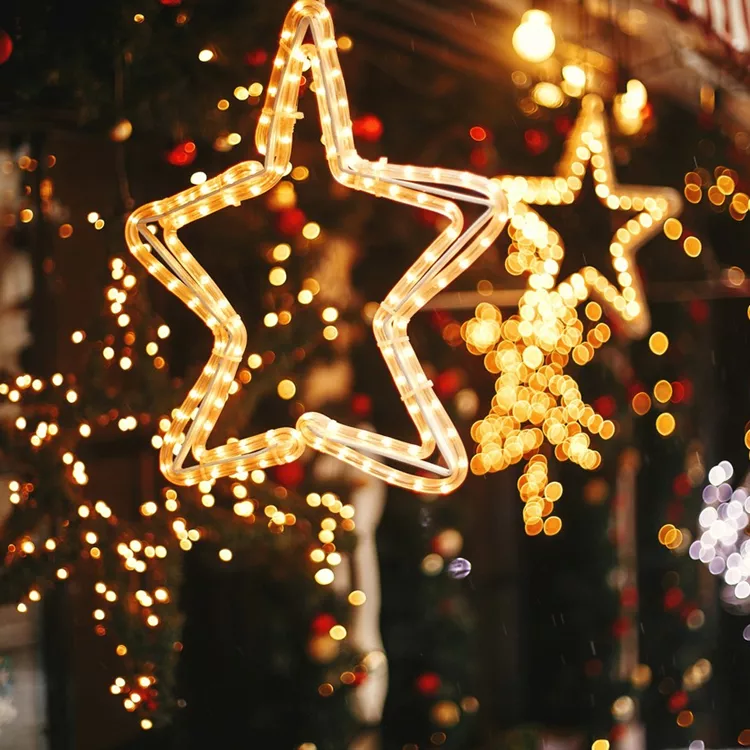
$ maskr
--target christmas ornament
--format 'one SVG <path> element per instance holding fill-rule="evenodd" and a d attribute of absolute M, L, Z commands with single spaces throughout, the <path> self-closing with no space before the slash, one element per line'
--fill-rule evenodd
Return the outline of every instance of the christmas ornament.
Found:
<path fill-rule="evenodd" d="M 307 222 L 307 218 L 302 210 L 297 208 L 292 208 L 283 211 L 279 217 L 279 230 L 284 234 L 288 236 L 294 236 L 300 234 L 302 230 Z"/>
<path fill-rule="evenodd" d="M 176 411 L 160 452 L 161 470 L 169 480 L 178 484 L 188 484 L 296 460 L 307 444 L 389 483 L 423 493 L 448 493 L 457 487 L 466 476 L 468 463 L 461 439 L 426 376 L 406 335 L 410 317 L 475 261 L 491 244 L 505 225 L 507 204 L 499 183 L 465 172 L 390 164 L 384 159 L 374 163 L 359 157 L 353 140 L 351 120 L 330 13 L 319 0 L 299 0 L 287 15 L 255 141 L 265 163 L 243 162 L 215 178 L 168 199 L 145 205 L 127 221 L 126 238 L 130 250 L 152 275 L 175 294 L 212 329 L 216 344 L 207 366 L 180 409 Z M 421 443 L 414 445 L 366 430 L 340 425 L 322 414 L 308 413 L 299 418 L 296 429 L 282 428 L 210 449 L 205 445 L 223 407 L 246 344 L 246 328 L 228 300 L 179 239 L 178 229 L 225 207 L 268 192 L 279 183 L 290 163 L 293 128 L 300 115 L 297 111 L 300 76 L 308 67 L 312 70 L 328 162 L 334 178 L 345 186 L 443 215 L 449 223 L 380 305 L 373 322 L 376 339 L 405 405 L 420 435 Z M 480 216 L 466 228 L 458 202 L 480 207 Z M 444 466 L 425 460 L 437 449 L 444 460 Z M 405 464 L 412 472 L 387 466 L 380 458 Z M 186 468 L 185 463 L 191 454 L 198 464 Z M 161 226 L 161 236 L 149 229 L 148 224 Z M 314 44 L 303 44 L 309 30 Z"/>
<path fill-rule="evenodd" d="M 441 679 L 436 673 L 429 672 L 421 674 L 417 679 L 416 684 L 417 690 L 424 695 L 435 695 L 439 690 L 441 686 Z"/>
<path fill-rule="evenodd" d="M 168 162 L 174 166 L 186 166 L 191 164 L 195 159 L 197 155 L 197 151 L 195 143 L 191 141 L 184 141 L 173 147 L 168 153 L 166 157 Z"/>
<path fill-rule="evenodd" d="M 375 142 L 379 140 L 383 133 L 383 127 L 382 123 L 378 117 L 372 114 L 368 114 L 356 119 L 353 123 L 353 132 L 354 136 L 366 141 Z"/>
<path fill-rule="evenodd" d="M 13 50 L 13 43 L 11 38 L 8 33 L 1 29 L 0 30 L 0 64 L 4 64 L 10 57 Z"/>
<path fill-rule="evenodd" d="M 527 534 L 557 534 L 561 528 L 561 518 L 550 514 L 563 491 L 558 482 L 548 483 L 547 459 L 539 453 L 545 440 L 553 446 L 556 459 L 569 460 L 591 471 L 599 466 L 602 456 L 590 447 L 590 433 L 609 440 L 615 433 L 614 424 L 583 401 L 577 382 L 564 371 L 571 357 L 577 365 L 585 365 L 611 336 L 610 328 L 601 320 L 602 306 L 592 301 L 585 306 L 586 316 L 595 325 L 586 333 L 576 308 L 594 295 L 630 336 L 643 336 L 648 331 L 649 318 L 634 253 L 682 208 L 680 196 L 672 189 L 617 185 L 615 181 L 601 98 L 587 95 L 567 143 L 556 177 L 503 177 L 502 182 L 515 209 L 509 230 L 512 241 L 505 267 L 514 275 L 529 273 L 528 288 L 519 302 L 519 313 L 504 321 L 498 309 L 485 303 L 478 306 L 475 317 L 465 323 L 461 330 L 471 352 L 485 355 L 485 367 L 499 377 L 490 415 L 472 427 L 472 436 L 480 446 L 470 465 L 476 474 L 499 471 L 526 458 L 527 463 L 519 483 Z M 573 204 L 579 196 L 588 164 L 592 165 L 596 196 L 610 210 L 637 212 L 615 234 L 609 249 L 620 288 L 612 285 L 598 269 L 588 265 L 562 282 L 557 281 L 565 250 L 560 237 L 528 204 Z"/>

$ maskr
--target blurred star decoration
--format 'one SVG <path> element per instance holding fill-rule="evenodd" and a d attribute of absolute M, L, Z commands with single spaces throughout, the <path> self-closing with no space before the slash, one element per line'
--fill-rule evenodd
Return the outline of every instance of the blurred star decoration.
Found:
<path fill-rule="evenodd" d="M 528 274 L 527 289 L 519 301 L 518 314 L 504 320 L 498 308 L 484 302 L 478 306 L 474 317 L 463 324 L 461 333 L 471 353 L 484 356 L 486 369 L 498 376 L 490 414 L 472 426 L 472 436 L 479 448 L 470 463 L 473 474 L 497 472 L 526 459 L 526 466 L 517 486 L 525 505 L 523 515 L 528 535 L 559 533 L 563 522 L 552 512 L 563 491 L 560 483 L 548 481 L 547 459 L 542 452 L 546 440 L 558 461 L 572 461 L 586 470 L 595 470 L 601 463 L 601 454 L 590 446 L 592 434 L 608 441 L 615 433 L 615 424 L 583 400 L 577 381 L 565 372 L 570 360 L 582 367 L 611 336 L 610 327 L 600 319 L 605 311 L 630 338 L 642 338 L 649 330 L 650 320 L 634 254 L 682 209 L 680 194 L 669 188 L 618 185 L 615 177 L 602 100 L 591 94 L 583 99 L 580 113 L 567 139 L 564 153 L 554 177 L 502 177 L 501 182 L 514 212 L 509 224 L 510 246 L 505 268 L 513 275 Z M 531 205 L 572 205 L 579 198 L 586 170 L 591 169 L 597 198 L 608 210 L 635 213 L 616 232 L 608 248 L 619 286 L 613 285 L 597 267 L 587 265 L 561 282 L 557 281 L 566 249 L 558 233 L 544 221 Z M 585 315 L 593 325 L 587 333 L 576 309 L 585 302 Z"/>

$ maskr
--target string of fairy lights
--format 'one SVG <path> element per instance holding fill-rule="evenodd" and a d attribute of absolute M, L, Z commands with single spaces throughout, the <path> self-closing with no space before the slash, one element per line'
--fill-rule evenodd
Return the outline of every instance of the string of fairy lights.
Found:
<path fill-rule="evenodd" d="M 59 532 L 39 539 L 39 529 L 23 533 L 9 544 L 4 562 L 8 571 L 36 560 L 52 566 L 56 580 L 67 581 L 84 559 L 94 560 L 103 572 L 113 557 L 123 577 L 120 581 L 103 577 L 94 584 L 97 603 L 92 612 L 96 634 L 103 636 L 114 626 L 115 608 L 135 609 L 141 626 L 154 632 L 164 627 L 174 601 L 163 567 L 177 549 L 186 551 L 206 536 L 206 529 L 190 520 L 192 498 L 181 497 L 174 488 L 164 488 L 159 500 L 145 500 L 138 508 L 145 524 L 127 524 L 117 517 L 105 499 L 89 500 L 85 492 L 90 470 L 79 455 L 83 441 L 115 424 L 120 431 L 129 432 L 151 422 L 140 415 L 108 410 L 91 419 L 82 418 L 88 409 L 84 390 L 75 376 L 56 373 L 48 381 L 23 374 L 0 386 L 0 394 L 19 411 L 13 428 L 33 449 L 50 448 L 74 500 L 71 510 L 76 520 L 56 519 Z M 84 329 L 75 330 L 69 338 L 76 347 L 88 343 L 107 368 L 127 372 L 146 366 L 166 374 L 168 363 L 164 350 L 171 332 L 165 322 L 148 328 L 144 336 L 137 332 L 139 280 L 120 256 L 110 259 L 111 282 L 104 290 L 104 302 L 110 316 L 109 332 L 98 342 Z M 322 516 L 309 559 L 316 584 L 330 587 L 344 558 L 337 546 L 337 536 L 355 531 L 354 509 L 332 492 L 307 494 L 305 506 Z M 297 514 L 282 508 L 291 495 L 281 486 L 275 487 L 276 502 L 263 504 L 255 492 L 268 481 L 265 469 L 234 472 L 229 489 L 235 522 L 252 525 L 263 519 L 275 535 L 297 524 Z M 109 691 L 120 699 L 126 711 L 138 714 L 144 731 L 154 727 L 153 702 L 161 684 L 159 675 L 131 660 L 126 671 L 114 678 Z M 13 478 L 8 481 L 9 499 L 17 514 L 35 503 L 35 492 L 46 479 L 41 476 L 32 481 Z M 228 396 L 239 394 L 256 373 L 275 359 L 265 354 L 250 353 L 228 388 Z M 270 288 L 285 286 L 280 273 L 293 254 L 292 245 L 282 242 L 268 252 Z M 339 310 L 327 303 L 318 310 L 322 342 L 336 339 Z M 49 582 L 40 577 L 20 597 L 16 609 L 23 614 L 40 601 Z M 304 278 L 295 299 L 301 308 L 312 306 L 321 288 L 315 278 Z M 203 480 L 196 486 L 202 508 L 215 507 L 214 480 Z M 262 324 L 267 329 L 290 324 L 293 313 L 283 311 L 267 313 Z M 153 420 L 159 431 L 150 438 L 153 448 L 161 448 L 171 423 L 167 416 Z M 293 378 L 285 375 L 277 384 L 278 397 L 289 401 L 297 391 Z M 347 638 L 346 626 L 334 622 L 325 637 L 339 643 Z M 320 686 L 320 695 L 331 695 L 338 687 L 352 684 L 345 671 L 337 685 L 329 681 Z M 118 642 L 114 652 L 125 660 L 137 656 L 128 642 Z M 315 240 L 323 230 L 311 221 L 300 232 L 305 240 Z M 361 606 L 366 600 L 364 592 L 354 589 L 346 596 L 351 607 Z M 217 557 L 221 563 L 231 563 L 235 553 L 228 545 L 218 548 Z M 97 230 L 104 226 L 104 219 L 92 211 L 86 219 Z M 74 233 L 72 224 L 60 226 L 60 238 L 67 239 Z M 44 415 L 58 413 L 65 405 L 68 411 L 55 419 Z M 282 181 L 278 189 L 287 192 L 291 183 Z M 154 525 L 157 516 L 162 519 L 162 526 Z M 178 652 L 182 645 L 176 640 L 173 646 Z M 303 177 L 302 168 L 297 167 L 297 177 Z"/>

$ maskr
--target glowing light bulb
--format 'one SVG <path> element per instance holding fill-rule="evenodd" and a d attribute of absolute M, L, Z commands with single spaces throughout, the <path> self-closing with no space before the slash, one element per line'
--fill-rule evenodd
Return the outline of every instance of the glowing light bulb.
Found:
<path fill-rule="evenodd" d="M 551 18 L 546 12 L 534 9 L 524 13 L 520 23 L 513 34 L 512 43 L 515 50 L 520 57 L 530 62 L 539 63 L 548 59 L 554 52 L 556 44 L 556 38 L 551 26 Z"/>

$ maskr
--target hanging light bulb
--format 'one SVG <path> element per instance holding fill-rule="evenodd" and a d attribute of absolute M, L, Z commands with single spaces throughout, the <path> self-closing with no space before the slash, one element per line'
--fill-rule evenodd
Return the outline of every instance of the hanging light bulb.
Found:
<path fill-rule="evenodd" d="M 640 80 L 632 79 L 627 82 L 625 98 L 626 97 L 628 101 L 627 105 L 640 111 L 646 106 L 648 99 L 647 90 L 644 84 Z"/>
<path fill-rule="evenodd" d="M 556 38 L 551 26 L 551 19 L 548 13 L 534 9 L 526 12 L 522 17 L 521 22 L 514 32 L 512 40 L 513 47 L 519 56 L 530 62 L 539 63 L 545 61 L 553 54 L 556 44 Z"/>
<path fill-rule="evenodd" d="M 552 109 L 560 107 L 564 102 L 564 98 L 563 91 L 556 85 L 550 82 L 539 82 L 534 87 L 532 91 L 532 96 L 535 102 L 539 105 Z"/>
<path fill-rule="evenodd" d="M 615 97 L 613 105 L 613 113 L 619 129 L 624 135 L 634 135 L 641 130 L 644 120 L 643 112 L 648 100 L 647 90 L 644 84 L 636 79 L 632 79 L 627 82 L 626 92 Z"/>
<path fill-rule="evenodd" d="M 568 96 L 579 97 L 584 93 L 587 81 L 587 75 L 585 70 L 582 66 L 575 64 L 569 64 L 562 67 L 562 74 L 563 80 L 562 85 L 562 89 Z"/>

